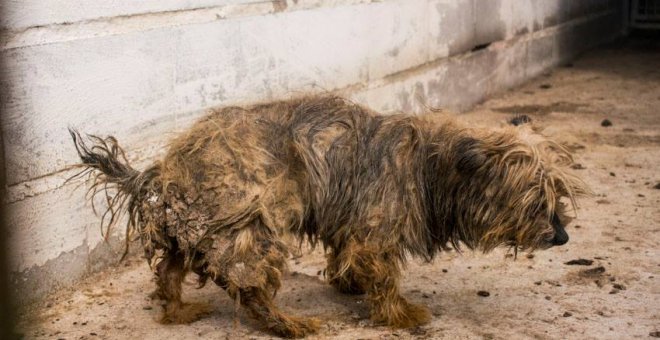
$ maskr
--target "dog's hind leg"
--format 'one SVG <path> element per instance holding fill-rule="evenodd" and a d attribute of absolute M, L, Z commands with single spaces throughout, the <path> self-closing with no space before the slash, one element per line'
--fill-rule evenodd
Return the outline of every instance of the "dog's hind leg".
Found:
<path fill-rule="evenodd" d="M 399 282 L 400 272 L 398 265 L 397 249 L 384 248 L 379 244 L 351 240 L 338 253 L 334 260 L 336 267 L 335 277 L 330 277 L 330 281 L 339 280 L 340 284 L 348 284 L 348 287 L 359 287 L 365 289 L 370 303 L 371 318 L 374 322 L 383 323 L 396 328 L 406 328 L 418 326 L 427 323 L 430 319 L 430 313 L 426 307 L 410 303 L 399 293 Z"/>
<path fill-rule="evenodd" d="M 271 292 L 257 287 L 251 287 L 247 288 L 237 288 L 240 292 L 240 303 L 247 308 L 252 316 L 261 321 L 274 333 L 283 337 L 290 338 L 299 338 L 317 332 L 320 325 L 319 321 L 314 318 L 295 317 L 287 314 L 280 310 L 275 304 L 272 298 Z M 233 294 L 228 290 L 233 298 L 236 298 L 235 291 Z"/>
<path fill-rule="evenodd" d="M 184 267 L 184 259 L 182 255 L 178 254 L 169 253 L 159 262 L 156 268 L 157 288 L 152 295 L 165 301 L 163 314 L 160 320 L 161 323 L 168 324 L 176 324 L 189 323 L 199 319 L 202 315 L 207 314 L 210 310 L 209 306 L 201 304 L 183 303 L 181 299 L 182 283 L 186 274 Z"/>
<path fill-rule="evenodd" d="M 278 308 L 273 300 L 276 292 L 281 287 L 281 274 L 285 267 L 287 254 L 286 246 L 272 237 L 269 232 L 258 225 L 247 227 L 235 236 L 232 246 L 223 257 L 221 269 L 214 279 L 217 284 L 225 289 L 231 298 L 247 309 L 252 316 L 262 322 L 271 331 L 283 337 L 292 338 L 302 337 L 316 332 L 319 327 L 319 321 L 313 318 L 295 317 L 288 314 Z"/>

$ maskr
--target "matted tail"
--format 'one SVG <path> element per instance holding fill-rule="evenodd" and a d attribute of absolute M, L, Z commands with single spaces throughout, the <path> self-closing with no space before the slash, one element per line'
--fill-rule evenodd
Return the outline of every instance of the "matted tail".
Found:
<path fill-rule="evenodd" d="M 137 201 L 146 185 L 156 176 L 155 166 L 146 171 L 141 172 L 131 167 L 122 148 L 118 144 L 116 138 L 109 136 L 104 139 L 93 135 L 86 135 L 91 146 L 87 145 L 78 131 L 68 128 L 82 163 L 74 166 L 83 170 L 73 176 L 69 180 L 85 176 L 92 178 L 93 182 L 87 192 L 87 196 L 92 203 L 92 208 L 97 212 L 94 202 L 94 198 L 99 192 L 104 192 L 107 208 L 101 219 L 101 233 L 107 241 L 111 228 L 125 212 L 129 212 L 129 220 L 126 227 L 126 244 L 125 251 L 120 261 L 124 259 L 128 251 L 131 233 L 137 222 L 138 206 Z"/>

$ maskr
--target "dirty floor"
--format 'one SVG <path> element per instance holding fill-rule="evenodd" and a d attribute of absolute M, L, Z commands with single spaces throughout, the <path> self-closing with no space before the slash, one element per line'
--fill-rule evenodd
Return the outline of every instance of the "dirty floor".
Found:
<path fill-rule="evenodd" d="M 577 171 L 593 189 L 595 197 L 583 200 L 579 216 L 567 229 L 572 239 L 567 245 L 531 255 L 519 254 L 517 260 L 503 250 L 487 254 L 448 252 L 431 263 L 411 262 L 406 270 L 402 286 L 406 297 L 430 308 L 433 314 L 432 322 L 424 327 L 395 331 L 371 324 L 363 298 L 340 295 L 322 281 L 324 258 L 318 250 L 291 261 L 289 273 L 277 298 L 279 305 L 295 314 L 320 317 L 323 321 L 321 333 L 311 339 L 409 339 L 413 338 L 490 339 L 619 339 L 660 337 L 660 157 L 660 43 L 648 43 L 644 39 L 617 43 L 595 50 L 524 85 L 488 101 L 460 117 L 481 126 L 502 125 L 515 114 L 525 114 L 576 153 Z M 164 326 L 156 322 L 161 307 L 146 296 L 154 288 L 146 261 L 134 258 L 122 265 L 89 278 L 74 291 L 59 292 L 21 318 L 18 330 L 25 339 L 120 339 L 273 338 L 242 313 L 239 328 L 232 328 L 233 304 L 223 291 L 210 284 L 197 291 L 191 276 L 183 297 L 189 301 L 209 303 L 214 309 L 207 317 L 188 325 Z M 588 260 L 574 266 L 565 263 L 577 259 Z"/>

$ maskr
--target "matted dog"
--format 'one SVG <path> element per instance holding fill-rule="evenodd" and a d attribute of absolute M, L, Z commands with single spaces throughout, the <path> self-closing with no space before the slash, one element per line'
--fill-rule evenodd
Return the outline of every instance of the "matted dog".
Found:
<path fill-rule="evenodd" d="M 327 254 L 327 280 L 342 293 L 367 293 L 372 321 L 400 328 L 422 325 L 431 319 L 427 308 L 408 302 L 399 292 L 400 269 L 408 256 L 431 260 L 439 251 L 460 245 L 489 252 L 500 244 L 524 250 L 543 249 L 569 241 L 563 226 L 567 220 L 562 197 L 575 208 L 575 198 L 588 192 L 583 182 L 568 171 L 573 159 L 565 148 L 523 127 L 508 127 L 497 131 L 469 128 L 452 119 L 439 119 L 434 115 L 395 115 L 383 116 L 338 97 L 322 95 L 247 107 L 231 107 L 215 110 L 172 141 L 166 156 L 143 171 L 134 170 L 128 163 L 115 139 L 89 136 L 90 147 L 75 130 L 71 132 L 85 172 L 95 175 L 91 194 L 115 186 L 115 193 L 105 190 L 110 207 L 111 225 L 122 210 L 130 212 L 128 231 L 138 231 L 148 262 L 156 267 L 157 287 L 155 295 L 166 301 L 162 318 L 163 323 L 185 323 L 197 319 L 204 310 L 181 301 L 181 283 L 188 271 L 200 275 L 200 285 L 211 279 L 273 332 L 284 337 L 300 337 L 315 332 L 320 325 L 317 319 L 291 316 L 277 307 L 272 298 L 279 287 L 289 252 L 282 235 L 291 234 L 314 245 L 321 243 Z"/>

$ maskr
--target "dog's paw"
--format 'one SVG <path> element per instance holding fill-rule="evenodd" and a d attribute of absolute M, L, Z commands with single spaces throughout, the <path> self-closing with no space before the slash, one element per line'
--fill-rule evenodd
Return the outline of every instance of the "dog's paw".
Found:
<path fill-rule="evenodd" d="M 161 318 L 160 322 L 164 324 L 187 324 L 198 320 L 205 315 L 209 314 L 212 310 L 211 306 L 207 304 L 197 303 L 182 303 L 180 304 L 171 304 L 165 306 L 165 310 Z"/>
<path fill-rule="evenodd" d="M 320 327 L 320 321 L 315 318 L 302 318 L 286 316 L 275 322 L 269 323 L 269 328 L 275 333 L 286 338 L 301 338 L 311 334 L 317 333 Z"/>
<path fill-rule="evenodd" d="M 420 326 L 428 323 L 431 319 L 431 314 L 429 309 L 422 305 L 412 304 L 404 300 L 403 300 L 394 306 L 389 306 L 372 315 L 372 320 L 379 323 L 383 323 L 394 328 L 408 328 Z"/>
<path fill-rule="evenodd" d="M 404 313 L 404 317 L 399 319 L 394 325 L 395 327 L 402 328 L 407 328 L 420 326 L 428 323 L 431 319 L 431 315 L 430 311 L 426 306 L 413 304 L 408 303 L 406 309 Z"/>

